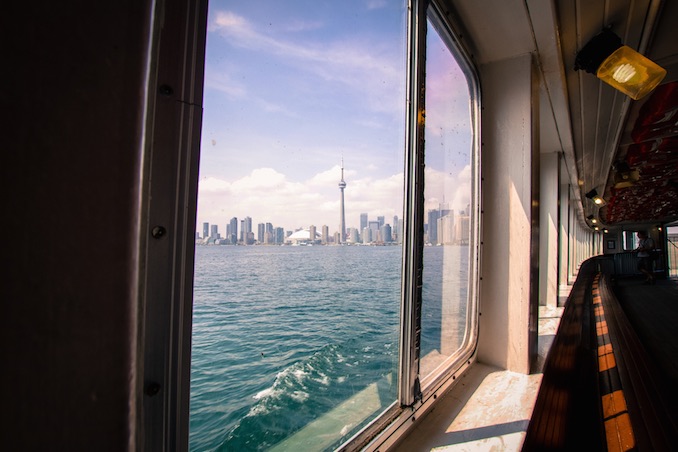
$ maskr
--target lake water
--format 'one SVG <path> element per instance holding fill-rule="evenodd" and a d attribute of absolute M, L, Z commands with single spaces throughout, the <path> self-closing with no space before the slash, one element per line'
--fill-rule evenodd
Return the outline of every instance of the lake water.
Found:
<path fill-rule="evenodd" d="M 190 440 L 190 450 L 265 450 L 348 398 L 397 369 L 398 318 L 400 299 L 401 248 L 397 246 L 372 247 L 358 246 L 248 246 L 197 246 L 196 253 L 192 356 Z M 392 401 L 396 399 L 395 382 L 390 388 Z"/>
<path fill-rule="evenodd" d="M 401 246 L 196 246 L 191 385 L 190 449 L 196 451 L 267 450 L 370 386 L 379 383 L 380 411 L 396 400 L 401 271 Z M 426 299 L 437 300 L 444 298 L 465 299 L 466 247 L 425 247 L 424 306 L 422 314 L 422 356 L 440 347 L 442 306 L 439 301 L 427 303 Z M 319 449 L 330 449 L 339 445 L 363 425 L 345 425 L 337 437 Z M 443 262 L 451 259 L 455 264 L 445 264 L 454 278 L 440 276 Z M 455 294 L 446 296 L 446 287 L 455 288 Z M 462 325 L 465 317 L 463 307 L 458 317 Z"/>

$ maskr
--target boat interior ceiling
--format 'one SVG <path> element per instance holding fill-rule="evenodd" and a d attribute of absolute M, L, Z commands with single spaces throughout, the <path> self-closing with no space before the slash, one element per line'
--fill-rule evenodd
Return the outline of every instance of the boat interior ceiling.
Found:
<path fill-rule="evenodd" d="M 540 153 L 564 152 L 564 176 L 575 188 L 573 195 L 578 202 L 581 219 L 596 218 L 601 226 L 612 229 L 629 226 L 669 224 L 678 220 L 678 60 L 678 1 L 634 0 L 561 1 L 521 0 L 486 2 L 449 0 L 448 6 L 462 31 L 475 39 L 467 45 L 479 65 L 530 53 L 536 56 L 536 67 L 540 73 Z M 589 41 L 607 27 L 621 38 L 622 43 L 639 52 L 667 70 L 667 75 L 652 93 L 636 101 L 582 70 L 575 70 L 576 55 Z M 597 205 L 588 197 L 594 189 L 606 202 L 601 206 Z"/>

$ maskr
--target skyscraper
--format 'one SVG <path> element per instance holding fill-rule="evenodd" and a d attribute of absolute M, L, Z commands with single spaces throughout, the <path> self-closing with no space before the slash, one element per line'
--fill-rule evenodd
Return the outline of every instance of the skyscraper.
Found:
<path fill-rule="evenodd" d="M 254 235 L 252 229 L 252 218 L 248 216 L 243 220 L 241 224 L 242 230 L 242 242 L 248 245 L 252 244 L 254 240 Z"/>
<path fill-rule="evenodd" d="M 266 233 L 265 225 L 264 223 L 260 223 L 258 224 L 257 233 L 257 240 L 260 244 L 265 242 L 265 231 Z"/>
<path fill-rule="evenodd" d="M 284 238 L 285 234 L 284 228 L 280 227 L 276 227 L 275 229 L 274 227 L 274 235 L 275 239 L 274 243 L 278 244 L 282 244 L 284 242 Z"/>
<path fill-rule="evenodd" d="M 323 225 L 322 228 L 322 243 L 325 244 L 329 243 L 329 229 L 327 225 Z"/>
<path fill-rule="evenodd" d="M 340 243 L 344 243 L 346 238 L 345 218 L 344 195 L 344 190 L 347 184 L 344 180 L 344 175 L 343 158 L 342 156 L 341 171 L 341 179 L 339 185 L 341 195 L 340 202 L 340 230 L 339 235 L 340 239 Z"/>
<path fill-rule="evenodd" d="M 230 221 L 229 225 L 228 238 L 230 238 L 231 243 L 233 244 L 237 244 L 238 240 L 238 221 L 237 217 L 233 217 Z"/>

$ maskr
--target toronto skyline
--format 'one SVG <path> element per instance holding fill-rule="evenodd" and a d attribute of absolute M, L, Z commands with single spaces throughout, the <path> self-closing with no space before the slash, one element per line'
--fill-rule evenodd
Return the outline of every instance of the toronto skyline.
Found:
<path fill-rule="evenodd" d="M 345 228 L 358 228 L 361 212 L 390 219 L 403 216 L 406 80 L 406 1 L 354 0 L 310 10 L 299 0 L 264 6 L 257 2 L 211 1 L 208 26 L 197 221 L 198 232 L 205 221 L 224 228 L 231 218 L 252 217 L 256 223 L 270 223 L 288 230 L 327 225 L 331 234 L 341 231 L 341 205 L 344 201 Z M 427 210 L 447 202 L 454 210 L 463 210 L 469 202 L 469 179 L 471 174 L 467 154 L 453 162 L 456 153 L 433 151 L 426 165 Z M 458 133 L 455 128 L 468 126 L 468 91 L 456 68 L 428 68 L 432 90 L 446 82 L 449 93 L 449 73 L 461 80 L 459 100 L 437 113 L 434 97 L 427 109 L 427 141 L 440 146 L 446 135 Z M 336 189 L 343 180 L 346 189 Z"/>

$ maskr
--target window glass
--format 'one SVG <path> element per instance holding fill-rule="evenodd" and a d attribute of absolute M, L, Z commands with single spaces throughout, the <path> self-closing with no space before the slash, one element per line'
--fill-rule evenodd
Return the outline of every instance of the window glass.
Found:
<path fill-rule="evenodd" d="M 637 238 L 636 231 L 632 230 L 625 230 L 622 232 L 623 238 L 623 245 L 625 251 L 632 251 L 636 249 L 637 245 Z"/>
<path fill-rule="evenodd" d="M 467 77 L 450 48 L 448 39 L 429 21 L 427 35 L 426 73 L 425 176 L 425 226 L 426 234 L 424 254 L 420 375 L 423 383 L 448 367 L 442 365 L 459 353 L 468 342 L 472 316 L 469 304 L 471 299 L 469 280 L 473 252 L 472 217 L 475 206 L 473 193 L 474 175 L 473 130 L 471 118 L 471 96 Z"/>
<path fill-rule="evenodd" d="M 336 447 L 396 402 L 400 295 L 405 103 L 406 1 L 234 1 L 210 1 L 207 46 L 195 264 L 190 423 L 190 450 L 321 450 Z"/>
<path fill-rule="evenodd" d="M 671 226 L 666 228 L 667 240 L 667 244 L 666 248 L 668 263 L 669 276 L 674 277 L 678 276 L 678 227 L 674 226 Z"/>

